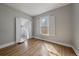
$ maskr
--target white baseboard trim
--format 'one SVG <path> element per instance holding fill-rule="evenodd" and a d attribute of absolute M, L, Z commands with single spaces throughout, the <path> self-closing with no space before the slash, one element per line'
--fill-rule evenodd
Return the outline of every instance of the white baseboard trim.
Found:
<path fill-rule="evenodd" d="M 76 50 L 78 49 L 75 49 L 72 45 L 72 48 L 76 54 L 78 57 L 79 55 L 79 51 Z"/>
<path fill-rule="evenodd" d="M 73 49 L 77 56 L 79 56 L 79 51 L 76 50 L 73 46 L 73 45 L 61 43 L 59 42 L 51 41 L 54 43 L 59 44 L 64 46 L 71 47 Z M 36 38 L 42 40 L 43 40 L 45 39 L 43 39 L 38 37 L 33 36 L 33 38 Z M 47 41 L 49 40 L 45 40 L 46 41 Z M 50 40 L 49 42 L 51 42 Z"/>
<path fill-rule="evenodd" d="M 71 47 L 73 49 L 77 56 L 79 56 L 79 51 L 78 51 L 71 45 L 58 42 L 52 41 L 53 43 L 59 44 L 64 46 Z M 0 45 L 0 49 L 3 48 L 7 47 L 16 43 L 17 42 L 11 42 L 6 44 Z M 32 36 L 32 38 L 36 38 L 41 40 L 45 40 L 44 39 L 38 37 Z M 47 40 L 44 41 L 52 42 L 51 41 Z"/>
<path fill-rule="evenodd" d="M 11 45 L 15 44 L 15 42 L 11 42 L 6 44 L 0 45 L 0 49 L 3 48 L 7 47 Z"/>
<path fill-rule="evenodd" d="M 43 40 L 54 43 L 65 46 L 70 47 L 72 47 L 72 45 L 63 43 L 58 42 L 54 41 L 51 41 L 47 40 L 37 37 L 33 36 L 33 37 L 38 39 Z"/>

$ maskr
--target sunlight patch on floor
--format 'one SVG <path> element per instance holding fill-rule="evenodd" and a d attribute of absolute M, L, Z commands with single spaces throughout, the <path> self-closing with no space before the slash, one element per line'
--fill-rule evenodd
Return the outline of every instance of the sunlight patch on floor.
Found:
<path fill-rule="evenodd" d="M 49 55 L 54 56 L 59 56 L 60 54 L 56 49 L 54 46 L 49 45 L 45 44 L 46 48 L 48 51 Z"/>

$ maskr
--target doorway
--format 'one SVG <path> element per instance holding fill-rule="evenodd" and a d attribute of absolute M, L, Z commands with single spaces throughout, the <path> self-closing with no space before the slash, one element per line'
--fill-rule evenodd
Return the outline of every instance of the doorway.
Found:
<path fill-rule="evenodd" d="M 32 30 L 32 26 L 31 28 L 32 22 L 30 20 L 23 18 L 16 18 L 16 43 L 24 42 L 26 40 L 30 38 L 31 38 Z"/>

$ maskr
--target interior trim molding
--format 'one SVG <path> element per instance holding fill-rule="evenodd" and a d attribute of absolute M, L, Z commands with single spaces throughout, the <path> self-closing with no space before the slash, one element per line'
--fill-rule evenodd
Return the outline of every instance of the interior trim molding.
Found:
<path fill-rule="evenodd" d="M 54 41 L 46 40 L 45 39 L 34 36 L 33 37 L 33 38 L 37 38 L 38 39 L 43 40 L 54 43 L 65 46 L 70 47 L 72 47 L 72 45 L 63 43 L 58 42 Z"/>
<path fill-rule="evenodd" d="M 62 43 L 53 41 L 45 40 L 46 41 L 54 43 L 65 46 L 70 47 L 73 49 L 77 56 L 79 56 L 79 52 L 78 54 L 79 51 L 76 50 L 73 46 L 73 45 Z M 32 37 L 34 38 L 38 38 L 36 39 L 44 40 L 44 39 L 34 36 Z"/>
<path fill-rule="evenodd" d="M 76 48 L 72 46 L 72 48 L 76 54 L 78 57 L 79 55 L 79 50 L 78 52 Z"/>
<path fill-rule="evenodd" d="M 79 51 L 76 50 L 73 46 L 73 45 L 66 44 L 58 42 L 52 41 L 53 44 L 54 43 L 65 46 L 70 47 L 73 49 L 77 56 L 79 56 L 79 52 L 78 54 Z M 16 43 L 17 42 L 11 42 L 6 44 L 0 45 L 0 49 L 3 48 L 10 46 Z M 36 38 L 42 40 L 43 40 L 45 39 L 34 36 L 30 37 L 32 38 Z M 47 40 L 44 41 L 52 42 L 48 40 Z"/>
<path fill-rule="evenodd" d="M 17 42 L 11 42 L 6 44 L 0 45 L 0 49 L 3 48 L 7 47 L 16 43 Z"/>

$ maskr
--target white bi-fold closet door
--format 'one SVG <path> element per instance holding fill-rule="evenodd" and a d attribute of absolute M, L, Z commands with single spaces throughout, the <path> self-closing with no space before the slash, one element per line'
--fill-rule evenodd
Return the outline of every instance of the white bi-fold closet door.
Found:
<path fill-rule="evenodd" d="M 31 38 L 32 30 L 32 22 L 29 20 L 25 18 L 17 17 L 16 20 L 16 43 L 23 42 L 28 39 Z"/>

